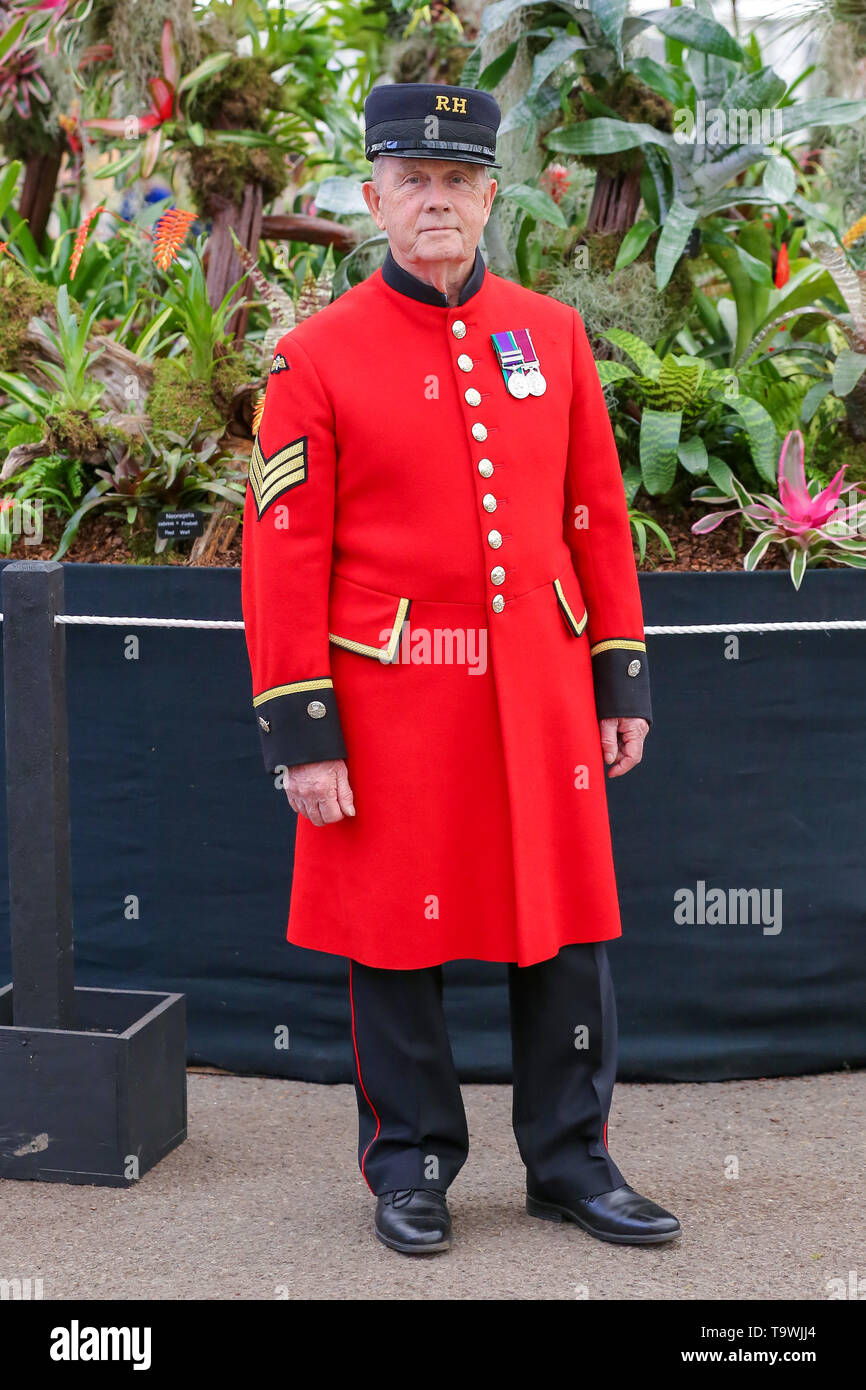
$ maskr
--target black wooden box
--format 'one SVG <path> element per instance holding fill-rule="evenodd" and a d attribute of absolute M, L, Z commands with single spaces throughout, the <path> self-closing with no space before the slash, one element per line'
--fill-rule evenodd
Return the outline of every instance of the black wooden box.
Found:
<path fill-rule="evenodd" d="M 74 988 L 74 1028 L 54 1029 L 12 1025 L 12 984 L 0 990 L 0 1177 L 128 1187 L 186 1138 L 185 999 L 181 994 L 106 989 Z"/>

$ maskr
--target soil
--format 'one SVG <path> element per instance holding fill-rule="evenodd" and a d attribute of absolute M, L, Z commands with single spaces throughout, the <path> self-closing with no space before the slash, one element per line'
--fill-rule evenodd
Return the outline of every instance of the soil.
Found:
<path fill-rule="evenodd" d="M 194 539 L 169 543 L 160 554 L 153 554 L 154 531 L 141 529 L 133 532 L 124 518 L 99 515 L 83 520 L 76 537 L 63 557 L 64 562 L 92 563 L 170 565 L 189 565 Z M 16 538 L 9 553 L 9 559 L 51 560 L 57 548 L 66 521 L 45 511 L 43 539 L 40 544 L 25 544 L 24 538 Z M 229 543 L 212 558 L 211 567 L 233 567 L 241 564 L 241 529 L 239 526 Z"/>
<path fill-rule="evenodd" d="M 643 562 L 638 561 L 638 569 L 648 571 L 701 571 L 742 570 L 744 556 L 757 538 L 757 532 L 746 530 L 740 536 L 740 525 L 736 517 L 727 518 L 714 531 L 701 535 L 693 535 L 689 527 L 709 510 L 700 504 L 688 505 L 674 511 L 642 495 L 637 505 L 640 511 L 657 522 L 667 534 L 675 553 L 674 559 L 651 532 L 647 531 L 647 549 Z M 757 568 L 761 570 L 788 570 L 790 561 L 780 546 L 772 544 Z"/>
<path fill-rule="evenodd" d="M 652 534 L 648 533 L 647 552 L 643 562 L 638 561 L 639 569 L 649 571 L 695 571 L 738 570 L 742 568 L 743 556 L 755 534 L 749 532 L 740 540 L 737 519 L 731 518 L 707 535 L 693 535 L 689 527 L 707 510 L 697 504 L 673 512 L 651 499 L 641 498 L 640 510 L 658 522 L 667 533 L 675 552 L 675 558 L 671 558 Z M 64 560 L 81 563 L 189 565 L 193 540 L 170 542 L 161 554 L 153 555 L 153 531 L 132 532 L 125 519 L 100 515 L 84 519 L 77 537 L 64 556 Z M 11 559 L 51 559 L 58 545 L 65 521 L 46 512 L 44 523 L 44 539 L 40 545 L 25 545 L 23 538 L 15 540 L 9 555 Z M 241 564 L 242 531 L 239 526 L 228 543 L 212 557 L 211 566 L 235 567 Z M 761 562 L 760 569 L 788 569 L 788 562 L 780 548 L 773 546 Z"/>

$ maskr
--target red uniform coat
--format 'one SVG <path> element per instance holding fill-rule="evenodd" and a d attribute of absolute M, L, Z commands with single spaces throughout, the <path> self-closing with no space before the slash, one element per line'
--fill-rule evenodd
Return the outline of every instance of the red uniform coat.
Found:
<path fill-rule="evenodd" d="M 357 814 L 321 828 L 299 818 L 287 939 L 383 968 L 420 968 L 458 957 L 535 964 L 568 943 L 610 939 L 621 934 L 598 725 L 600 716 L 651 715 L 641 605 L 620 466 L 599 380 L 581 318 L 570 307 L 486 272 L 481 255 L 456 307 L 388 259 L 384 268 L 280 339 L 252 457 L 244 523 L 241 598 L 266 770 L 345 756 Z M 494 332 L 528 328 L 548 387 L 544 395 L 515 399 L 507 392 L 490 337 Z"/>

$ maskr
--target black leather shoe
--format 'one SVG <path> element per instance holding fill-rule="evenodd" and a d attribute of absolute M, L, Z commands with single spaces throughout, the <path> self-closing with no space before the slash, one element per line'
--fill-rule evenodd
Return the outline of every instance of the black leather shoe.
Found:
<path fill-rule="evenodd" d="M 378 1239 L 390 1248 L 404 1254 L 425 1254 L 449 1250 L 451 1242 L 451 1220 L 447 1205 L 445 1193 L 435 1190 L 401 1190 L 380 1195 L 377 1201 L 375 1228 Z"/>
<path fill-rule="evenodd" d="M 542 1199 L 527 1193 L 526 1208 L 529 1215 L 552 1221 L 572 1221 L 597 1238 L 608 1242 L 638 1245 L 658 1244 L 678 1238 L 683 1233 L 676 1217 L 651 1200 L 642 1196 L 627 1185 L 586 1199 L 571 1199 L 565 1204 Z"/>

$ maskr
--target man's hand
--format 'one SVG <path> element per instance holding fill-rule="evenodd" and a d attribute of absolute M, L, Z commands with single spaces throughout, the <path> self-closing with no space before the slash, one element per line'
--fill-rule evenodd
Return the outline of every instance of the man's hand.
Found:
<path fill-rule="evenodd" d="M 624 774 L 641 761 L 644 741 L 649 729 L 648 721 L 640 717 L 612 717 L 599 720 L 599 725 L 604 762 L 610 767 L 609 777 L 616 777 Z"/>
<path fill-rule="evenodd" d="M 345 762 L 341 759 L 297 765 L 286 770 L 286 791 L 289 803 L 296 813 L 306 816 L 314 826 L 321 826 L 337 822 L 346 816 L 355 816 L 355 810 Z"/>

